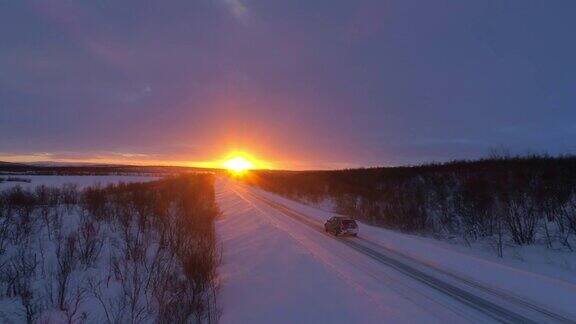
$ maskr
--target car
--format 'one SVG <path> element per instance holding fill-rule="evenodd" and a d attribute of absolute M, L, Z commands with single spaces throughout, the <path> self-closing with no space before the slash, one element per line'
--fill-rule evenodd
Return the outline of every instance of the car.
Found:
<path fill-rule="evenodd" d="M 358 236 L 358 226 L 355 220 L 348 217 L 337 216 L 331 218 L 324 224 L 324 228 L 326 232 L 331 233 L 336 236 L 341 235 L 350 235 L 356 237 Z"/>

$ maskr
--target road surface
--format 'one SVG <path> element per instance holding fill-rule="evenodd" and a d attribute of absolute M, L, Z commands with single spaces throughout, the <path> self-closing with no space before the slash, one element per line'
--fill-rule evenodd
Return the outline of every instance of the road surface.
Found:
<path fill-rule="evenodd" d="M 387 247 L 376 241 L 362 235 L 362 227 L 359 237 L 335 237 L 324 232 L 322 218 L 313 212 L 304 212 L 293 204 L 231 180 L 220 179 L 217 184 L 217 199 L 224 216 L 217 222 L 217 231 L 223 243 L 222 290 L 222 323 L 315 322 L 346 323 L 406 322 L 471 323 L 499 322 L 508 323 L 576 323 L 572 314 L 565 310 L 545 305 L 443 269 L 441 265 L 435 265 L 417 260 Z"/>

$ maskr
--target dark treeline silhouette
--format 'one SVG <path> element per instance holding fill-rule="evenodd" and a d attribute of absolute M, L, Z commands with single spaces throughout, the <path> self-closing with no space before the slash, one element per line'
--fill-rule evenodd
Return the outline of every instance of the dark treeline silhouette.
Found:
<path fill-rule="evenodd" d="M 0 298 L 12 301 L 11 312 L 0 312 L 3 321 L 36 323 L 41 322 L 73 323 L 82 322 L 133 323 L 149 322 L 166 323 L 216 322 L 218 313 L 216 306 L 216 267 L 219 260 L 214 229 L 214 220 L 218 213 L 214 195 L 214 175 L 184 175 L 152 182 L 111 185 L 105 187 L 95 186 L 80 190 L 73 184 L 56 187 L 39 186 L 31 190 L 25 190 L 18 186 L 0 192 Z"/>
<path fill-rule="evenodd" d="M 484 238 L 494 239 L 498 248 L 498 254 L 502 256 L 502 246 L 506 241 L 519 246 L 543 241 L 548 247 L 557 246 L 571 250 L 576 232 L 576 158 L 571 156 L 563 157 L 530 156 L 511 158 L 496 157 L 477 161 L 464 161 L 408 167 L 373 168 L 330 171 L 307 171 L 301 172 L 279 171 L 255 171 L 247 181 L 264 189 L 298 200 L 314 203 L 327 199 L 332 200 L 337 212 L 374 225 L 411 232 L 429 233 L 441 236 L 459 236 L 468 241 Z"/>

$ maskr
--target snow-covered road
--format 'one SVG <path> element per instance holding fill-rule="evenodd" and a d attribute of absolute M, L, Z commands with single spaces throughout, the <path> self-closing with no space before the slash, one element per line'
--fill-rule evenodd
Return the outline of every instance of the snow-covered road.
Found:
<path fill-rule="evenodd" d="M 223 264 L 220 269 L 221 287 L 222 323 L 306 323 L 457 322 L 570 322 L 576 317 L 571 306 L 576 300 L 576 285 L 510 269 L 511 275 L 527 280 L 524 284 L 545 288 L 553 297 L 539 300 L 527 292 L 523 294 L 487 283 L 479 278 L 466 276 L 452 268 L 390 248 L 375 229 L 361 225 L 359 238 L 335 238 L 323 232 L 322 223 L 330 214 L 221 178 L 217 183 L 217 199 L 224 216 L 217 221 L 217 233 L 223 245 Z M 479 260 L 462 258 L 472 268 Z M 502 272 L 502 265 L 494 264 L 494 270 Z M 448 251 L 444 257 L 453 257 Z"/>

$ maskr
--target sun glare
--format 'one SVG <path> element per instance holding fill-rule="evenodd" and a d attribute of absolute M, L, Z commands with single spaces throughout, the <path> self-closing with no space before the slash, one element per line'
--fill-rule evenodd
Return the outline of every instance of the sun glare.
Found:
<path fill-rule="evenodd" d="M 245 158 L 241 156 L 237 156 L 228 160 L 226 160 L 223 164 L 224 167 L 230 171 L 239 174 L 251 169 L 254 168 L 254 164 L 252 162 Z"/>

